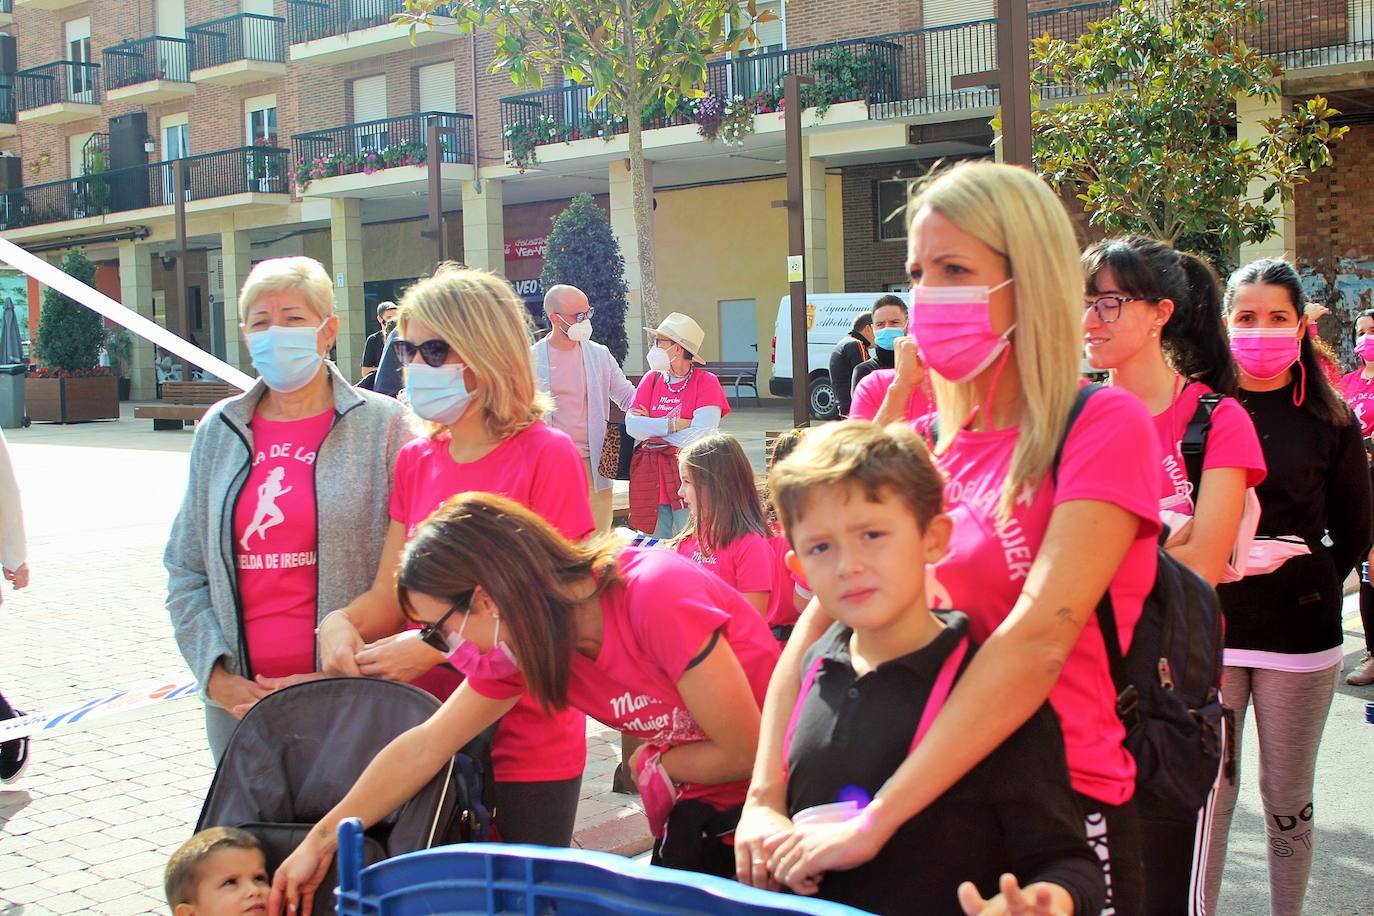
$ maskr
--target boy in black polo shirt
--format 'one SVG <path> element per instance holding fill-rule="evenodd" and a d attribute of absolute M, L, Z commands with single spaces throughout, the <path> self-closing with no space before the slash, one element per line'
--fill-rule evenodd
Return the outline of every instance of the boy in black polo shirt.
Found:
<path fill-rule="evenodd" d="M 799 824 L 808 809 L 831 805 L 821 816 L 844 817 L 834 804 L 847 802 L 855 817 L 918 743 L 973 653 L 963 613 L 930 613 L 925 596 L 925 564 L 938 562 L 947 548 L 952 522 L 943 512 L 942 480 L 923 444 L 909 428 L 853 421 L 812 431 L 793 454 L 774 468 L 770 480 L 771 494 L 792 549 L 786 561 L 808 581 L 822 606 L 838 621 L 805 655 L 801 693 L 789 724 L 784 752 L 788 770 L 787 812 Z M 821 896 L 880 913 L 992 913 L 1097 914 L 1104 892 L 1101 868 L 1090 851 L 1069 785 L 1061 732 L 1047 704 L 995 751 L 930 806 L 904 825 L 873 860 L 853 870 L 826 874 L 817 888 Z M 769 840 L 770 867 L 779 879 L 789 877 L 788 833 Z"/>

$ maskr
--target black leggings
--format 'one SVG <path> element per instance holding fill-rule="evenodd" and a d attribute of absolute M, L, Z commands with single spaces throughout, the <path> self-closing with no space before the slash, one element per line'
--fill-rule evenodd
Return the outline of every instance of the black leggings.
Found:
<path fill-rule="evenodd" d="M 503 841 L 565 848 L 571 845 L 580 793 L 581 776 L 569 780 L 538 782 L 494 782 L 496 827 Z"/>
<path fill-rule="evenodd" d="M 1103 916 L 1139 916 L 1143 913 L 1144 883 L 1141 859 L 1141 830 L 1133 800 L 1119 806 L 1110 806 L 1075 791 L 1080 814 L 1083 818 L 1090 847 L 1102 863 L 1106 886 L 1106 896 L 1102 912 Z"/>

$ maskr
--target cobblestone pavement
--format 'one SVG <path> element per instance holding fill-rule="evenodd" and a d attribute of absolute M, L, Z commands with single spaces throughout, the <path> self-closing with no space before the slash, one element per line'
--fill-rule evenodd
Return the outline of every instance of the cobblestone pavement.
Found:
<path fill-rule="evenodd" d="M 186 673 L 163 609 L 162 545 L 183 490 L 190 433 L 153 433 L 149 423 L 122 422 L 6 431 L 25 498 L 33 581 L 23 593 L 6 591 L 0 613 L 0 687 L 14 704 L 27 711 L 45 710 L 128 686 Z M 63 730 L 32 745 L 33 764 L 20 782 L 0 790 L 0 916 L 80 912 L 111 914 L 162 912 L 161 873 L 168 854 L 191 832 L 212 774 L 199 704 L 192 698 Z M 1319 809 L 1323 826 L 1308 913 L 1373 914 L 1369 818 L 1374 789 L 1369 763 L 1374 727 L 1362 725 L 1362 705 L 1374 692 L 1343 688 L 1333 707 L 1319 770 Z M 579 816 L 579 836 L 585 845 L 629 852 L 643 848 L 646 831 L 636 804 L 607 791 L 618 750 L 617 736 L 594 723 L 589 727 L 590 755 Z M 1264 840 L 1255 804 L 1253 747 L 1247 747 L 1247 786 L 1236 825 L 1226 891 L 1228 913 L 1256 913 L 1264 910 Z M 788 426 L 786 409 L 738 410 L 725 422 L 760 463 L 763 430 Z"/>

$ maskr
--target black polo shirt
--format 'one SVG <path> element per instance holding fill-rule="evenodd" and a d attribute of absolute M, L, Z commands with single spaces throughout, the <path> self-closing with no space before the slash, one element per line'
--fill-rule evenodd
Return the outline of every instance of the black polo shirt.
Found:
<path fill-rule="evenodd" d="M 962 914 L 955 894 L 960 883 L 971 879 L 986 898 L 996 893 L 999 875 L 1011 871 L 1022 884 L 1048 880 L 1065 888 L 1074 899 L 1077 914 L 1100 911 L 1104 890 L 1101 868 L 1089 848 L 1071 789 L 1058 721 L 1047 703 L 986 759 L 898 831 L 873 861 L 853 870 L 826 874 L 819 895 L 878 913 Z M 849 648 L 850 630 L 837 622 L 806 654 L 804 672 L 820 657 L 820 668 L 802 704 L 787 756 L 789 813 L 859 795 L 870 799 L 905 759 L 940 667 L 967 632 L 967 618 L 957 611 L 938 614 L 948 627 L 925 648 L 883 664 L 860 678 L 853 668 Z M 960 675 L 974 657 L 971 650 L 960 666 Z"/>

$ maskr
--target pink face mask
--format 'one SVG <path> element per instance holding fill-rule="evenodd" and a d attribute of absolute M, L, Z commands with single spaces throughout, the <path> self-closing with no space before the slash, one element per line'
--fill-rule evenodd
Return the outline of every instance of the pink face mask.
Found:
<path fill-rule="evenodd" d="M 464 639 L 463 635 L 469 615 L 465 614 L 458 633 L 446 638 L 450 651 L 448 661 L 456 669 L 467 677 L 483 680 L 505 680 L 519 673 L 519 666 L 508 646 L 500 640 L 500 618 L 496 617 L 495 645 L 490 652 L 484 653 L 473 643 Z"/>
<path fill-rule="evenodd" d="M 1374 334 L 1366 334 L 1359 337 L 1354 347 L 1354 351 L 1361 359 L 1374 361 Z"/>
<path fill-rule="evenodd" d="M 1246 374 L 1259 381 L 1266 381 L 1276 378 L 1298 361 L 1300 344 L 1296 331 L 1291 328 L 1251 328 L 1231 327 L 1230 332 L 1230 347 L 1239 366 Z"/>
<path fill-rule="evenodd" d="M 1012 277 L 994 287 L 976 286 L 913 287 L 910 291 L 910 330 L 916 341 L 922 362 L 950 382 L 963 383 L 975 377 L 989 366 L 1008 345 L 1008 337 L 1014 327 L 999 335 L 992 330 L 989 311 L 989 294 L 1010 284 Z"/>

